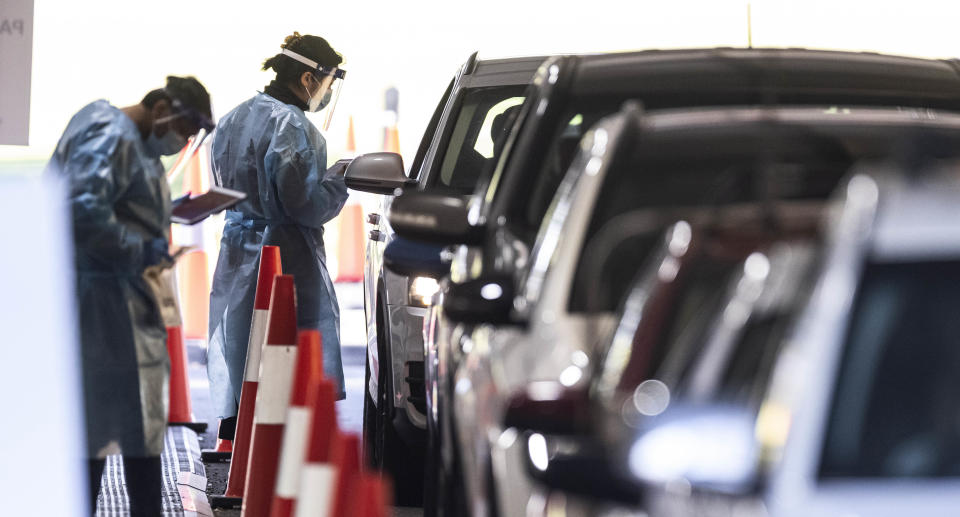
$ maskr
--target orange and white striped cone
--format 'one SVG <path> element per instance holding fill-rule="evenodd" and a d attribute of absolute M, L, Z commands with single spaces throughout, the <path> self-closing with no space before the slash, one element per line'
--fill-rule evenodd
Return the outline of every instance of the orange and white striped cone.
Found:
<path fill-rule="evenodd" d="M 333 499 L 336 472 L 331 462 L 331 450 L 332 442 L 337 431 L 337 424 L 335 404 L 336 391 L 332 381 L 323 378 L 317 385 L 312 407 L 309 435 L 304 464 L 301 471 L 300 484 L 295 511 L 296 517 L 325 517 L 330 515 Z"/>
<path fill-rule="evenodd" d="M 270 513 L 270 517 L 292 517 L 296 503 L 299 489 L 300 477 L 308 442 L 312 409 L 315 403 L 317 387 L 323 376 L 322 339 L 318 330 L 299 330 L 298 337 L 296 367 L 289 405 L 287 412 L 276 484 Z"/>
<path fill-rule="evenodd" d="M 278 275 L 275 279 L 270 305 L 268 326 L 260 363 L 260 372 L 248 466 L 241 513 L 241 517 L 262 517 L 269 514 L 273 492 L 275 486 L 287 407 L 289 401 L 297 352 L 296 296 L 293 275 Z"/>
<path fill-rule="evenodd" d="M 268 321 L 268 314 L 275 277 L 282 274 L 280 250 L 277 246 L 262 246 L 253 314 L 248 342 L 247 358 L 238 411 L 231 461 L 226 490 L 223 496 L 211 496 L 210 501 L 212 508 L 235 508 L 241 505 L 246 477 L 257 394 L 261 354 L 265 339 Z"/>
<path fill-rule="evenodd" d="M 360 447 L 360 438 L 355 433 L 336 433 L 331 454 L 331 459 L 336 471 L 333 502 L 330 517 L 350 516 L 352 502 L 356 497 L 361 472 L 359 455 Z"/>

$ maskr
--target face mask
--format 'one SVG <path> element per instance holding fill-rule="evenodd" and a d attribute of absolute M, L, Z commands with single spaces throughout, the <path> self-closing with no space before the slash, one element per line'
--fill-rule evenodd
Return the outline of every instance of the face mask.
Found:
<path fill-rule="evenodd" d="M 307 93 L 309 97 L 308 110 L 310 112 L 317 112 L 325 108 L 331 100 L 332 96 L 332 90 L 328 87 L 321 96 L 319 91 L 315 95 L 310 95 L 307 89 Z"/>
<path fill-rule="evenodd" d="M 157 137 L 156 132 L 156 125 L 154 125 L 154 129 L 149 136 L 145 143 L 148 153 L 155 157 L 172 155 L 177 153 L 183 149 L 187 142 L 185 138 L 180 135 L 170 127 L 163 137 Z"/>

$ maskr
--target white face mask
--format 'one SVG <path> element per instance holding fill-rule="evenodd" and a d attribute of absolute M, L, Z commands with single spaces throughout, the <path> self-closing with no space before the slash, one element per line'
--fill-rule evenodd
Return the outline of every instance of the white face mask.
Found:
<path fill-rule="evenodd" d="M 315 95 L 311 95 L 308 89 L 305 89 L 309 98 L 308 105 L 308 112 L 317 112 L 325 108 L 329 103 L 332 97 L 332 91 L 329 87 L 325 88 L 320 87 Z M 324 93 L 320 93 L 322 89 Z"/>

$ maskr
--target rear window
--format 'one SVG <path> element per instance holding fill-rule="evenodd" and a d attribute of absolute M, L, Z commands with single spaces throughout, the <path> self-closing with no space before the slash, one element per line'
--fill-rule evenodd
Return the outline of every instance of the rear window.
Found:
<path fill-rule="evenodd" d="M 951 477 L 960 476 L 960 316 L 960 261 L 870 264 L 865 269 L 859 291 L 855 299 L 828 423 L 820 470 L 821 478 L 868 478 Z"/>

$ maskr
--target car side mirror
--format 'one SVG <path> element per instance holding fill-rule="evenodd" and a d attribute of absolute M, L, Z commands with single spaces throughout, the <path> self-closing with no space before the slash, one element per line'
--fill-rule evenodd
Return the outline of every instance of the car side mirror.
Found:
<path fill-rule="evenodd" d="M 361 155 L 353 159 L 345 171 L 344 178 L 347 187 L 351 189 L 371 193 L 392 195 L 398 190 L 417 185 L 417 181 L 406 177 L 402 159 L 399 154 L 390 152 L 375 152 Z"/>
<path fill-rule="evenodd" d="M 613 501 L 633 506 L 642 504 L 642 486 L 629 476 L 622 464 L 621 455 L 615 453 L 613 449 L 595 437 L 587 436 L 556 436 L 537 433 L 525 433 L 526 454 L 525 458 L 526 468 L 531 477 L 548 488 L 568 493 L 586 496 L 591 499 Z"/>
<path fill-rule="evenodd" d="M 507 275 L 497 275 L 478 278 L 459 283 L 451 283 L 447 285 L 444 295 L 443 309 L 446 316 L 455 321 L 466 323 L 486 323 L 503 324 L 512 322 L 513 301 L 515 293 L 513 278 Z"/>
<path fill-rule="evenodd" d="M 462 244 L 476 244 L 482 241 L 482 227 L 472 225 L 468 220 L 468 211 L 467 200 L 461 196 L 442 194 L 424 191 L 408 191 L 395 198 L 391 204 L 388 219 L 395 233 L 399 236 L 408 239 L 447 245 Z"/>
<path fill-rule="evenodd" d="M 728 494 L 747 494 L 756 486 L 759 473 L 759 446 L 754 437 L 756 420 L 753 414 L 744 408 L 722 405 L 705 405 L 685 406 L 681 405 L 671 408 L 644 424 L 638 438 L 632 444 L 628 453 L 629 469 L 633 476 L 645 484 L 657 489 L 678 481 L 688 483 L 693 489 Z"/>
<path fill-rule="evenodd" d="M 446 246 L 412 241 L 401 237 L 396 237 L 386 247 L 384 251 L 384 267 L 397 274 L 405 276 L 424 276 L 439 279 L 447 275 L 450 269 L 450 262 L 444 255 L 443 251 Z"/>

